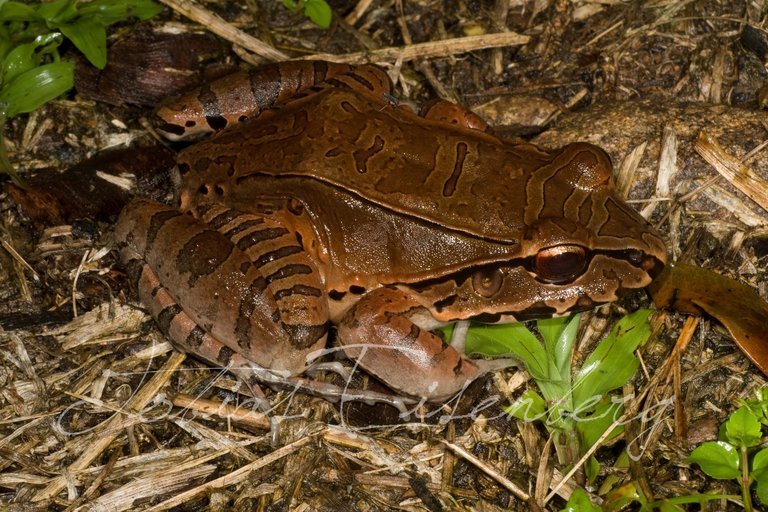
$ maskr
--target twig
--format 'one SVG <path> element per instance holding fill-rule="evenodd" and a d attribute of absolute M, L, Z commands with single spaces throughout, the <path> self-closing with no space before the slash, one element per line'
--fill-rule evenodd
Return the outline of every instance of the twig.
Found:
<path fill-rule="evenodd" d="M 227 40 L 248 50 L 270 61 L 282 61 L 289 60 L 289 56 L 258 39 L 234 27 L 217 15 L 201 7 L 190 0 L 159 0 L 163 3 L 181 14 L 202 25 L 212 32 Z"/>
<path fill-rule="evenodd" d="M 418 58 L 424 58 L 439 57 L 490 48 L 521 45 L 525 44 L 529 41 L 530 37 L 512 32 L 488 34 L 421 43 L 403 47 L 392 47 L 369 51 L 336 55 L 332 54 L 317 54 L 301 58 L 316 60 L 325 60 L 344 63 L 355 63 L 393 61 L 399 58 L 406 62 Z"/>
<path fill-rule="evenodd" d="M 73 317 L 77 318 L 78 315 L 77 310 L 77 305 L 76 301 L 77 297 L 77 286 L 78 280 L 83 268 L 89 253 L 89 250 L 86 250 L 83 255 L 79 264 L 75 271 L 75 273 L 72 284 L 71 296 L 73 312 Z"/>
<path fill-rule="evenodd" d="M 369 8 L 373 0 L 359 0 L 352 12 L 345 17 L 345 20 L 349 25 L 353 25 L 362 18 L 362 17 Z"/>
<path fill-rule="evenodd" d="M 452 451 L 466 460 L 475 466 L 507 489 L 520 499 L 526 502 L 530 500 L 530 495 L 521 488 L 511 481 L 491 468 L 481 460 L 457 445 L 441 439 L 442 443 Z"/>

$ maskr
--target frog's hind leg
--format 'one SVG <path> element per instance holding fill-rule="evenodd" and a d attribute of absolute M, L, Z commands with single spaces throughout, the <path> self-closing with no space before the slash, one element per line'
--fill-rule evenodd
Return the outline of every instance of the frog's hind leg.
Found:
<path fill-rule="evenodd" d="M 387 403 L 406 413 L 407 404 L 413 404 L 412 400 L 404 397 L 396 397 L 368 390 L 353 390 L 326 383 L 309 380 L 301 377 L 291 377 L 287 378 L 258 365 L 232 350 L 195 323 L 177 303 L 166 288 L 162 286 L 156 274 L 147 264 L 135 259 L 129 267 L 129 273 L 135 284 L 141 302 L 146 305 L 150 313 L 157 321 L 160 329 L 181 352 L 190 353 L 218 367 L 222 367 L 233 374 L 246 384 L 256 402 L 258 409 L 263 412 L 269 412 L 271 408 L 268 400 L 260 388 L 263 383 L 271 387 L 293 391 L 301 391 L 323 397 L 332 401 L 343 401 L 358 400 L 372 402 Z"/>
<path fill-rule="evenodd" d="M 207 223 L 161 204 L 145 200 L 135 200 L 122 211 L 115 228 L 122 260 L 127 267 L 150 266 L 174 299 L 194 322 L 233 351 L 262 366 L 291 375 L 303 372 L 308 356 L 325 346 L 329 324 L 327 300 L 318 270 L 291 230 L 272 220 L 219 207 L 210 207 L 205 211 Z M 161 327 L 165 320 L 158 311 L 156 318 Z M 195 346 L 186 349 L 196 354 Z"/>
<path fill-rule="evenodd" d="M 247 256 L 251 263 L 264 277 L 268 290 L 274 298 L 277 308 L 276 317 L 280 317 L 282 326 L 294 338 L 307 338 L 316 347 L 316 340 L 326 335 L 328 327 L 328 302 L 323 281 L 316 265 L 304 246 L 304 238 L 276 217 L 252 214 L 214 204 L 197 207 L 200 219 L 229 239 Z"/>
<path fill-rule="evenodd" d="M 170 140 L 192 140 L 207 134 L 217 132 L 247 120 L 257 118 L 265 111 L 285 104 L 328 87 L 353 89 L 374 99 L 383 104 L 391 104 L 393 87 L 388 76 L 382 69 L 372 65 L 353 66 L 345 64 L 320 61 L 290 61 L 266 65 L 230 74 L 179 97 L 168 100 L 155 111 L 152 122 L 158 132 Z"/>
<path fill-rule="evenodd" d="M 394 287 L 384 287 L 371 291 L 346 313 L 338 327 L 338 343 L 343 347 L 346 354 L 356 360 L 360 366 L 396 390 L 432 401 L 440 401 L 452 397 L 487 370 L 510 365 L 510 361 L 473 361 L 465 358 L 451 346 L 444 344 L 442 339 L 417 325 L 414 320 L 426 310 L 406 293 Z"/>
<path fill-rule="evenodd" d="M 150 266 L 134 259 L 134 264 L 128 269 L 135 283 L 140 300 L 148 309 L 151 315 L 155 318 L 162 333 L 167 336 L 178 349 L 186 353 L 192 353 L 205 360 L 218 366 L 230 369 L 241 367 L 241 356 L 209 334 L 194 322 L 175 301 L 166 288 L 161 285 L 159 279 Z M 260 380 L 253 374 L 244 374 L 235 370 L 236 374 L 246 383 L 252 394 L 259 402 L 259 408 L 265 411 L 268 407 L 268 402 L 259 385 Z"/>
<path fill-rule="evenodd" d="M 152 120 L 157 130 L 170 140 L 190 140 L 206 134 L 219 131 L 230 126 L 259 116 L 263 111 L 283 104 L 316 86 L 353 69 L 351 65 L 319 61 L 292 61 L 266 65 L 234 73 L 221 78 L 179 97 L 169 100 L 157 109 Z"/>

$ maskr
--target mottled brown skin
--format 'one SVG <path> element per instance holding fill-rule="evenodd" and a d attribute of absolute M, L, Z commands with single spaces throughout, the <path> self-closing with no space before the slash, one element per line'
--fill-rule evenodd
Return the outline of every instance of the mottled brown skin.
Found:
<path fill-rule="evenodd" d="M 157 203 L 137 202 L 126 208 L 116 227 L 124 261 L 136 268 L 146 282 L 140 294 L 164 329 L 181 348 L 224 366 L 235 356 L 292 374 L 300 373 L 312 353 L 325 343 L 329 322 L 338 325 L 338 342 L 367 370 L 401 392 L 437 401 L 451 396 L 490 366 L 467 360 L 425 328 L 462 318 L 498 322 L 577 311 L 616 299 L 622 292 L 646 286 L 667 260 L 661 237 L 634 211 L 614 195 L 610 160 L 601 149 L 588 144 L 573 144 L 554 152 L 497 139 L 476 115 L 454 104 L 439 102 L 418 115 L 394 102 L 387 74 L 375 67 L 296 62 L 270 66 L 213 84 L 158 110 L 158 128 L 179 138 L 224 128 L 223 132 L 184 150 L 179 156 L 181 211 L 194 213 L 194 218 Z"/>

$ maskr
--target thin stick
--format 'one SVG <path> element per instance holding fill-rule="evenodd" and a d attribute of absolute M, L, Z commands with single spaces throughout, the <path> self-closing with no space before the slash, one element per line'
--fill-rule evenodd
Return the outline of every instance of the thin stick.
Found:
<path fill-rule="evenodd" d="M 201 7 L 190 0 L 159 0 L 163 3 L 181 14 L 202 25 L 212 32 L 227 40 L 248 50 L 270 61 L 281 61 L 288 60 L 289 56 L 258 39 L 236 28 L 217 15 Z"/>
<path fill-rule="evenodd" d="M 521 488 L 511 481 L 491 468 L 481 460 L 457 445 L 444 440 L 440 441 L 452 451 L 474 465 L 507 489 L 520 499 L 526 502 L 530 500 L 530 495 Z"/>
<path fill-rule="evenodd" d="M 318 60 L 346 63 L 356 63 L 392 61 L 399 59 L 406 61 L 422 58 L 440 57 L 484 49 L 527 44 L 531 37 L 511 32 L 503 32 L 473 36 L 415 44 L 403 47 L 392 47 L 375 50 L 338 55 L 330 54 L 318 54 L 301 57 L 305 59 Z"/>

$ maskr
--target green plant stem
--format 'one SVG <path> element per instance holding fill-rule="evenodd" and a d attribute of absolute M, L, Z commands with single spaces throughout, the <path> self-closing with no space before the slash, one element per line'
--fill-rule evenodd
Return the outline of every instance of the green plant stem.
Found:
<path fill-rule="evenodd" d="M 742 494 L 744 509 L 748 512 L 752 512 L 753 510 L 750 491 L 751 479 L 749 473 L 748 447 L 742 445 L 740 448 L 740 456 L 741 460 L 742 476 L 739 482 L 742 490 Z"/>
<path fill-rule="evenodd" d="M 650 502 L 647 504 L 648 510 L 654 510 L 661 507 L 664 504 L 679 505 L 695 503 L 703 506 L 706 502 L 716 500 L 733 500 L 738 501 L 741 496 L 729 494 L 694 494 L 691 495 L 676 497 Z"/>

